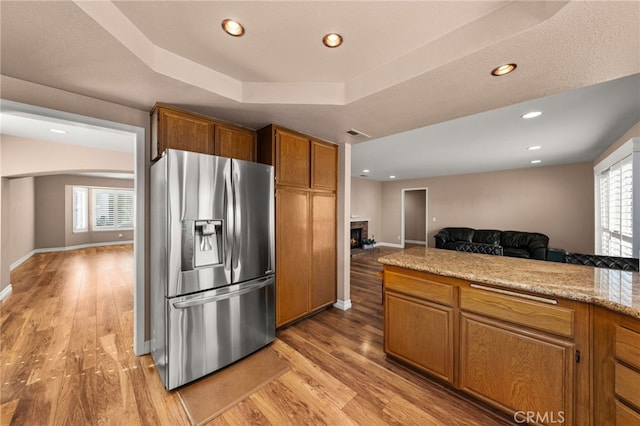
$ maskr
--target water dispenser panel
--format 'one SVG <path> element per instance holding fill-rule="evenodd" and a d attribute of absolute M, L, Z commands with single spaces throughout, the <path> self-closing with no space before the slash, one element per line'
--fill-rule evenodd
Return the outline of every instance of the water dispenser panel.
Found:
<path fill-rule="evenodd" d="M 223 263 L 223 220 L 187 220 L 183 222 L 183 245 L 182 262 L 183 270 L 191 270 L 196 268 L 219 265 Z"/>

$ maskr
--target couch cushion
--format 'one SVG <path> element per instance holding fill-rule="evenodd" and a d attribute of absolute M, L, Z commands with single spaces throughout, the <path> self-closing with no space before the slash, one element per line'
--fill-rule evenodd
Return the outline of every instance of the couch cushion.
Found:
<path fill-rule="evenodd" d="M 462 227 L 449 227 L 444 229 L 448 230 L 449 237 L 449 241 L 462 241 L 471 242 L 474 234 L 474 229 L 470 228 Z"/>
<path fill-rule="evenodd" d="M 502 231 L 496 230 L 487 230 L 481 229 L 483 230 L 475 230 L 473 237 L 473 242 L 476 243 L 491 244 L 496 245 L 500 245 Z"/>
<path fill-rule="evenodd" d="M 540 248 L 547 248 L 549 239 L 546 235 L 538 233 L 534 233 L 515 231 L 504 231 L 501 236 L 501 244 L 505 249 L 505 256 L 506 254 L 506 247 L 519 248 L 526 249 L 530 252 Z"/>

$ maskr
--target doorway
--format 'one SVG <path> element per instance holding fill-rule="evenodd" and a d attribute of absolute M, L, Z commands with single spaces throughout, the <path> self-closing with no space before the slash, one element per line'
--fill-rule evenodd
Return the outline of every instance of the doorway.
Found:
<path fill-rule="evenodd" d="M 146 186 L 145 173 L 145 132 L 144 128 L 66 112 L 5 100 L 0 100 L 0 106 L 3 113 L 35 117 L 39 117 L 43 120 L 54 122 L 64 122 L 81 126 L 103 128 L 107 131 L 115 131 L 130 134 L 132 141 L 135 145 L 133 150 L 134 158 L 134 197 L 135 201 L 134 238 L 134 286 L 133 290 L 134 300 L 133 337 L 134 351 L 137 356 L 149 352 L 148 345 L 145 339 L 145 266 L 144 261 L 145 255 L 145 190 Z"/>
<path fill-rule="evenodd" d="M 427 218 L 428 216 L 428 188 L 412 188 L 408 189 L 402 189 L 402 222 L 401 243 L 404 248 L 407 243 L 427 246 L 428 224 Z"/>

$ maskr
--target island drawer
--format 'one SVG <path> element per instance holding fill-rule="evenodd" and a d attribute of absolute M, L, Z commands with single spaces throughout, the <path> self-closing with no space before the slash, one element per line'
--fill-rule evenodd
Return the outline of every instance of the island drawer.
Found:
<path fill-rule="evenodd" d="M 410 273 L 399 273 L 385 269 L 384 274 L 384 284 L 385 290 L 390 290 L 448 306 L 453 306 L 454 302 L 454 285 L 436 280 L 431 278 L 429 274 L 410 271 Z"/>
<path fill-rule="evenodd" d="M 575 310 L 557 306 L 557 300 L 539 296 L 535 296 L 504 289 L 487 286 L 480 284 L 471 284 L 460 289 L 460 309 L 484 315 L 516 324 L 567 337 L 574 337 Z"/>
<path fill-rule="evenodd" d="M 616 395 L 627 402 L 637 410 L 640 410 L 640 373 L 637 372 L 619 363 L 615 363 L 615 391 Z"/>
<path fill-rule="evenodd" d="M 616 358 L 640 370 L 640 333 L 635 332 L 619 325 L 616 325 L 615 342 L 615 354 Z"/>
<path fill-rule="evenodd" d="M 627 426 L 640 425 L 640 414 L 637 412 L 627 407 L 619 401 L 615 401 L 616 419 L 616 425 Z"/>

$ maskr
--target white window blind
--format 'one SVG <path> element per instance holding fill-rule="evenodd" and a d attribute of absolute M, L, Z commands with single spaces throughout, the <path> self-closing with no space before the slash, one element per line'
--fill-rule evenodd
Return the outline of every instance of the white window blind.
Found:
<path fill-rule="evenodd" d="M 632 156 L 630 155 L 601 172 L 598 177 L 600 196 L 600 229 L 601 255 L 633 257 L 633 169 Z"/>
<path fill-rule="evenodd" d="M 73 221 L 73 233 L 88 232 L 88 188 L 84 187 L 72 187 Z"/>
<path fill-rule="evenodd" d="M 134 194 L 132 190 L 118 189 L 106 189 L 92 188 L 93 200 L 93 230 L 118 230 L 133 229 L 134 207 Z"/>

